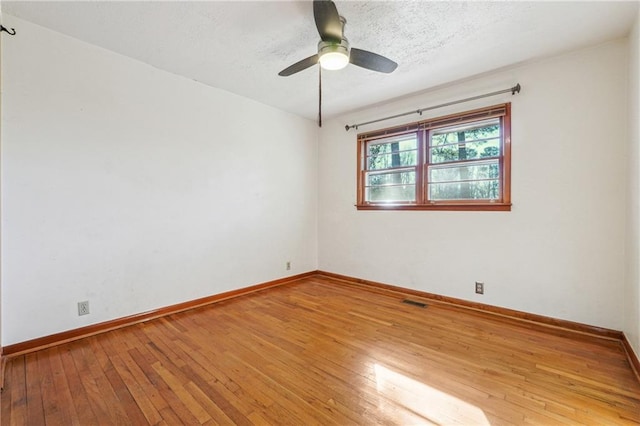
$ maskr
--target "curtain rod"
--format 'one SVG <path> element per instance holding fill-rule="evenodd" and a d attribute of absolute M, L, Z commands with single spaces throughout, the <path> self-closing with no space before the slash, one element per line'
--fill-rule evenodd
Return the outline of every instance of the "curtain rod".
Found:
<path fill-rule="evenodd" d="M 422 115 L 422 112 L 430 110 L 466 102 L 509 92 L 513 95 L 521 91 L 521 86 L 519 83 L 510 88 L 489 93 L 459 100 L 449 102 L 416 110 L 403 113 L 378 119 L 366 122 L 345 126 L 345 130 L 348 131 L 353 128 L 358 129 L 359 126 L 367 125 L 412 114 L 417 114 Z"/>

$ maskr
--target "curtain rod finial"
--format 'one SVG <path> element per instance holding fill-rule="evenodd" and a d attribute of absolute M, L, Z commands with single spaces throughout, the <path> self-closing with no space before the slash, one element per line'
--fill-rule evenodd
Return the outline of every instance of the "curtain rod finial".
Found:
<path fill-rule="evenodd" d="M 515 95 L 516 93 L 520 93 L 521 89 L 521 85 L 518 83 L 517 85 L 512 88 L 512 95 Z"/>

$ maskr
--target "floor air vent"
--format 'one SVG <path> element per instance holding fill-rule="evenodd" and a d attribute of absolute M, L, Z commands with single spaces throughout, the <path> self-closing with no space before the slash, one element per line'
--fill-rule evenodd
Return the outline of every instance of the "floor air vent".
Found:
<path fill-rule="evenodd" d="M 416 306 L 423 308 L 425 308 L 427 305 L 424 303 L 408 299 L 405 299 L 401 302 L 403 303 Z"/>

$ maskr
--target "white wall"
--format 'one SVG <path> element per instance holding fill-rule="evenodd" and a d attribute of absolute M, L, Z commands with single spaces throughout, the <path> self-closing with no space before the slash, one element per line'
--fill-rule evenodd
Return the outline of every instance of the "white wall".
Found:
<path fill-rule="evenodd" d="M 2 54 L 3 79 L 2 166 L 3 215 L 2 220 L 2 341 L 5 345 L 312 270 L 317 269 L 317 135 L 315 123 L 240 97 L 176 76 L 7 15 L 4 24 L 17 28 L 19 35 L 4 44 Z M 91 315 L 77 317 L 76 301 L 90 300 Z M 285 261 L 292 261 L 292 271 L 285 271 Z"/>
<path fill-rule="evenodd" d="M 633 348 L 640 357 L 640 235 L 640 86 L 640 10 L 635 25 L 629 36 L 629 156 L 629 186 L 627 220 L 628 231 L 627 236 L 627 256 L 628 262 L 624 310 L 625 314 L 624 331 Z"/>
<path fill-rule="evenodd" d="M 624 299 L 627 105 L 627 41 L 622 40 L 496 73 L 366 110 L 326 122 L 321 132 L 319 152 L 319 269 L 454 297 L 620 330 L 623 325 L 622 307 Z M 512 101 L 512 194 L 513 208 L 511 212 L 357 211 L 354 206 L 356 198 L 356 131 L 345 132 L 343 126 L 509 87 L 519 82 L 523 91 L 514 97 L 509 94 L 434 111 L 423 117 L 436 116 L 506 101 Z M 380 127 L 418 120 L 415 116 L 380 123 Z M 474 281 L 485 281 L 485 296 L 474 294 Z M 372 131 L 374 125 L 359 130 Z"/>

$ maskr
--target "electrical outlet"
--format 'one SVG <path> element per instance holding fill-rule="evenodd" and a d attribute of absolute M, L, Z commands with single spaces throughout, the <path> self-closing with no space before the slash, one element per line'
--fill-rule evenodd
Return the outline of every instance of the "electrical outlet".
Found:
<path fill-rule="evenodd" d="M 90 313 L 89 308 L 89 301 L 81 301 L 83 302 L 78 302 L 78 316 L 87 315 Z"/>
<path fill-rule="evenodd" d="M 480 294 L 484 294 L 484 283 L 482 282 L 475 282 L 475 293 Z"/>
<path fill-rule="evenodd" d="M 286 270 L 291 270 L 291 263 L 292 262 L 288 261 L 286 263 Z"/>

